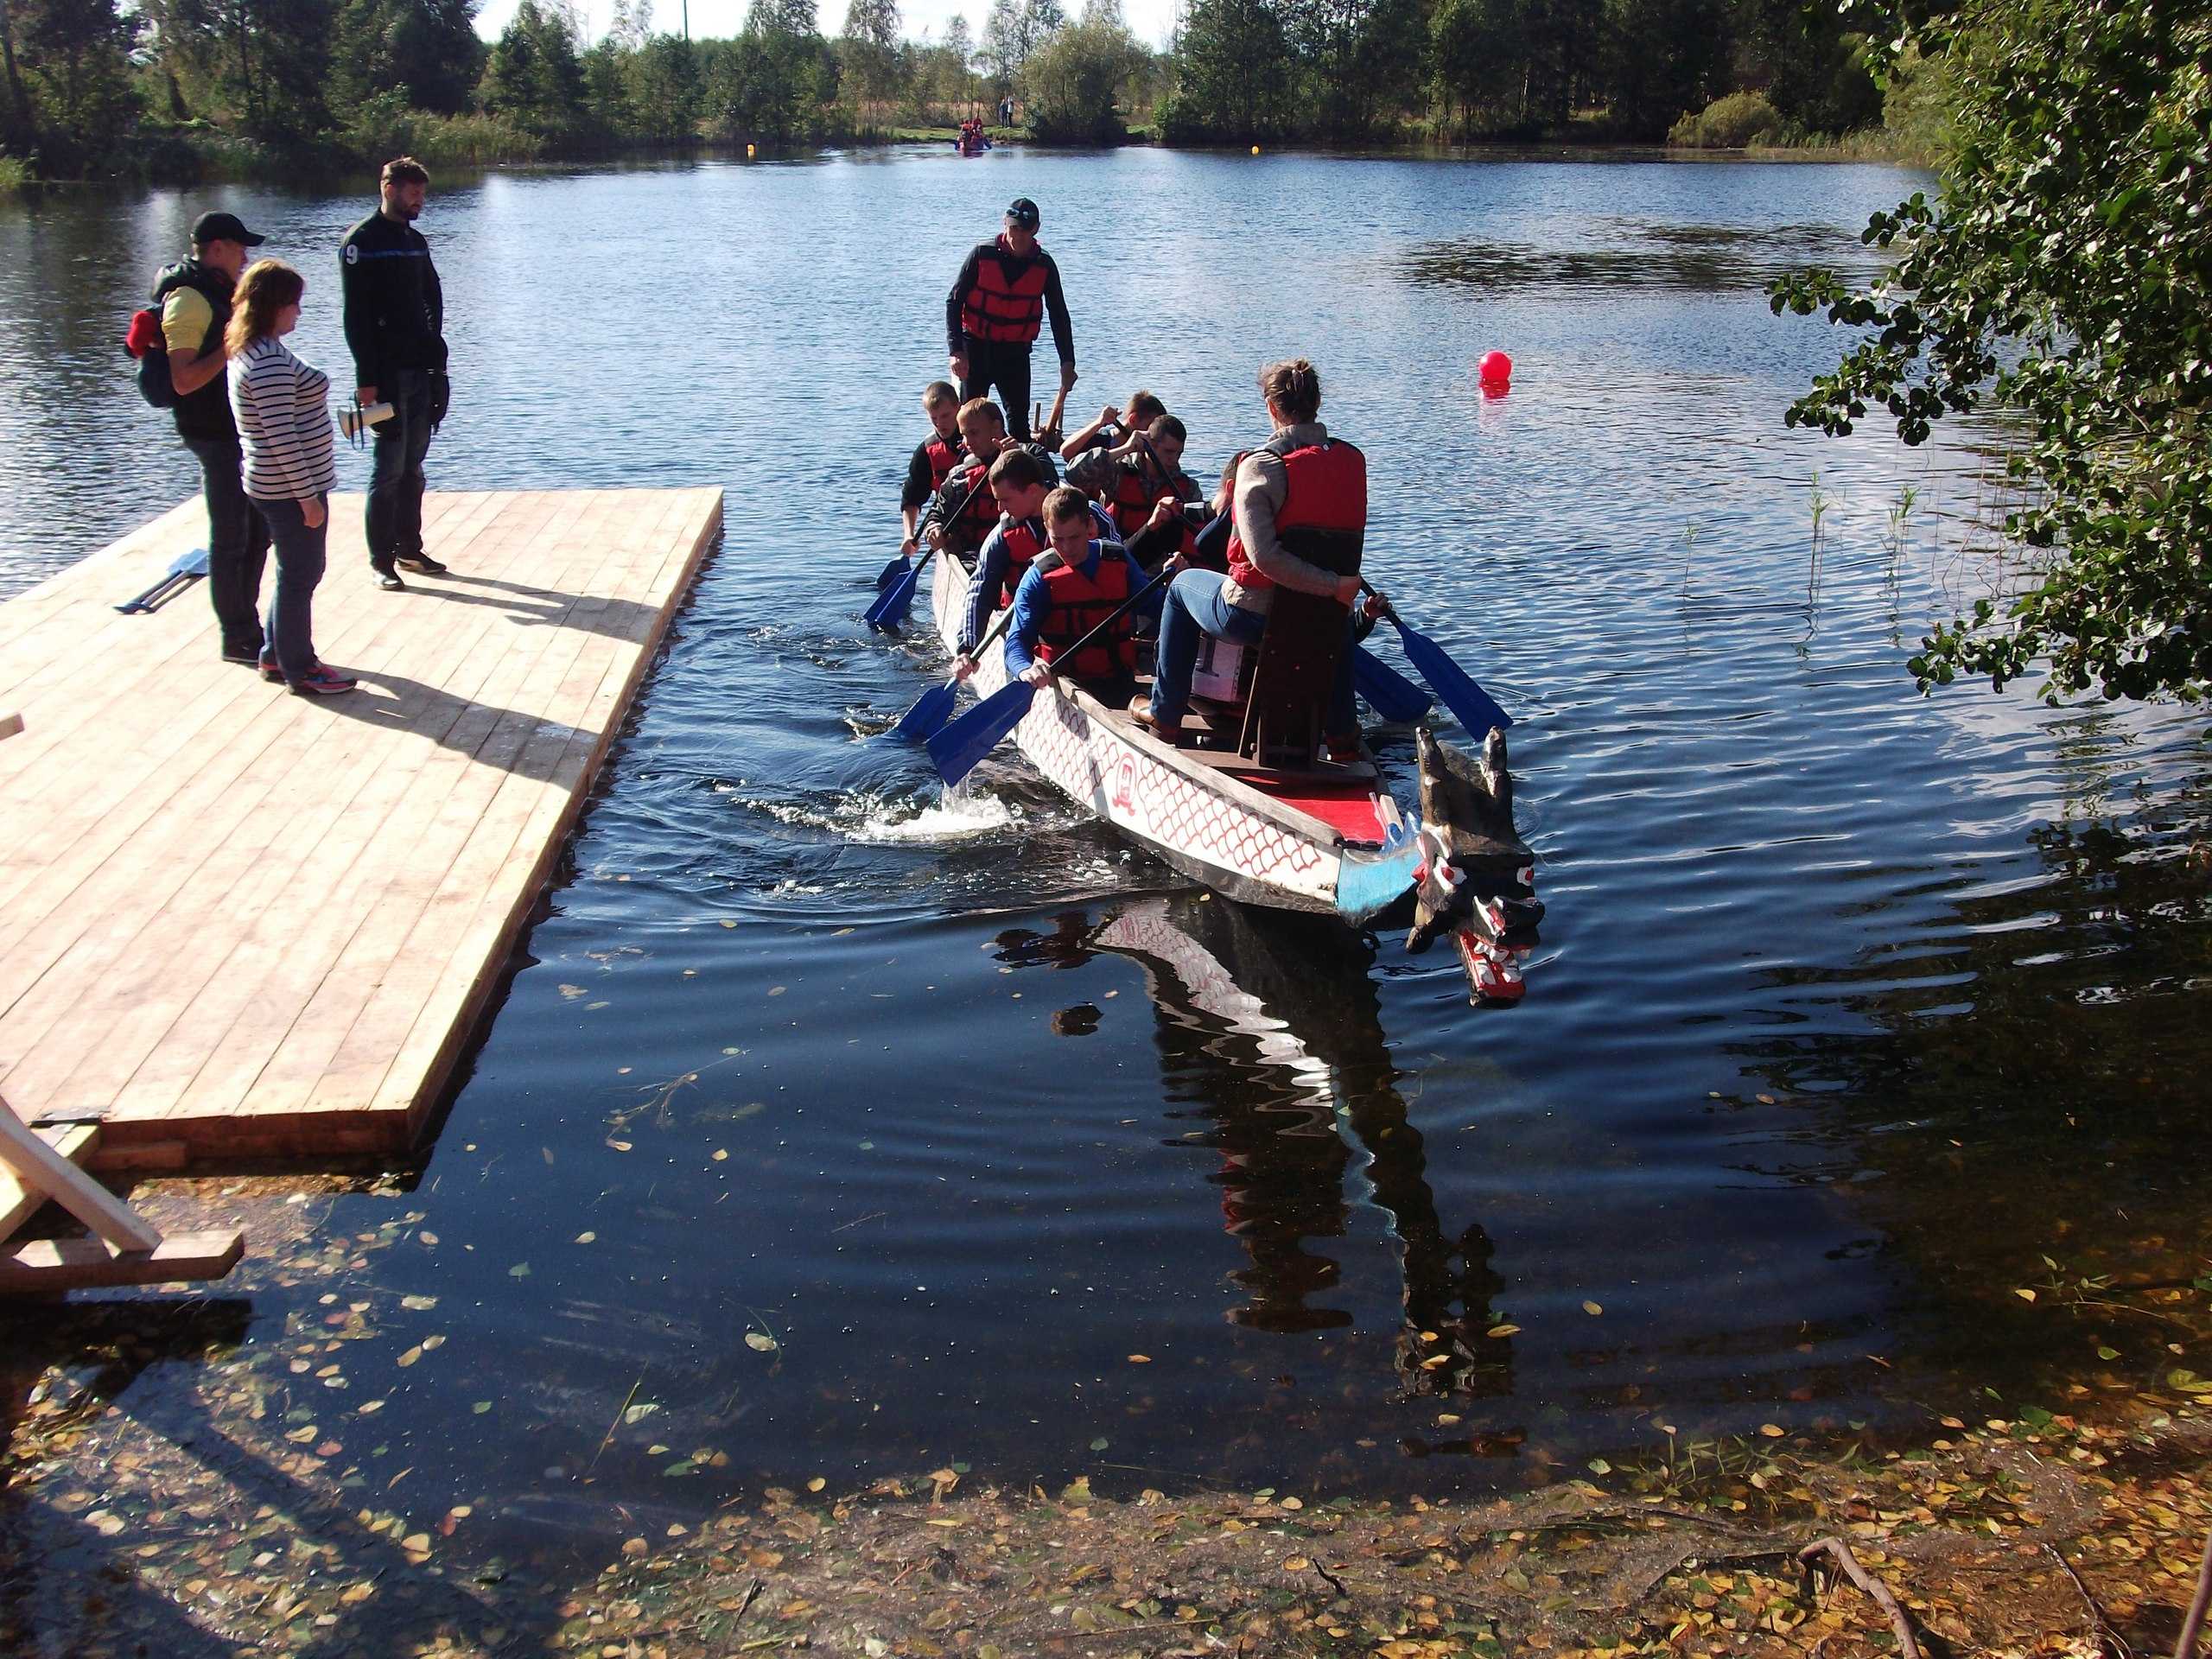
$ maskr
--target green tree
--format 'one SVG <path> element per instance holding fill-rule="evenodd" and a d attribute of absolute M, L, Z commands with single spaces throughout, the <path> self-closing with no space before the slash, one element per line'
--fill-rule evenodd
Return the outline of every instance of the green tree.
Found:
<path fill-rule="evenodd" d="M 985 23 L 981 54 L 1000 91 L 1014 90 L 1030 56 L 1065 24 L 1065 13 L 1057 0 L 994 0 Z"/>
<path fill-rule="evenodd" d="M 630 134 L 652 144 L 680 146 L 697 141 L 704 87 L 696 50 L 690 41 L 673 35 L 653 35 L 626 59 L 624 73 Z"/>
<path fill-rule="evenodd" d="M 540 0 L 520 0 L 517 12 L 490 51 L 478 92 L 483 108 L 541 139 L 556 142 L 572 138 L 586 129 L 585 75 L 577 54 L 574 25 L 564 10 L 540 4 Z"/>
<path fill-rule="evenodd" d="M 141 111 L 130 79 L 130 54 L 137 32 L 137 20 L 122 16 L 114 0 L 15 0 L 11 22 L 20 35 L 22 68 L 29 72 L 27 119 L 49 170 L 67 174 L 82 172 L 112 159 L 125 143 Z"/>
<path fill-rule="evenodd" d="M 814 0 L 753 0 L 743 33 L 716 57 L 709 76 L 708 104 L 717 128 L 727 138 L 762 137 L 782 142 L 822 130 L 822 109 L 837 96 L 838 73 L 835 59 L 817 28 Z"/>
<path fill-rule="evenodd" d="M 1030 56 L 1020 80 L 1033 130 L 1040 137 L 1057 142 L 1112 143 L 1127 135 L 1117 106 L 1123 86 L 1146 66 L 1148 55 L 1123 23 L 1113 18 L 1089 19 L 1056 29 Z"/>
<path fill-rule="evenodd" d="M 1463 137 L 1516 125 L 1525 118 L 1524 94 L 1529 55 L 1522 9 L 1516 0 L 1438 0 L 1429 23 L 1429 56 L 1433 85 L 1437 97 Z"/>
<path fill-rule="evenodd" d="M 336 15 L 333 73 L 340 103 L 349 108 L 371 97 L 404 88 L 412 106 L 449 115 L 466 110 L 482 70 L 486 49 L 474 26 L 480 0 L 344 0 Z"/>
<path fill-rule="evenodd" d="M 1603 23 L 1606 101 L 1615 131 L 1621 137 L 1647 142 L 1660 140 L 1682 114 L 1704 108 L 1721 90 L 1726 70 L 1727 10 L 1723 0 L 1605 0 Z"/>
<path fill-rule="evenodd" d="M 1986 673 L 1995 689 L 2043 664 L 2049 699 L 2095 687 L 2107 696 L 2203 698 L 2212 672 L 2212 243 L 2203 218 L 2212 137 L 2212 12 L 2203 0 L 2078 0 L 2063 7 L 2010 0 L 1963 0 L 1955 14 L 1923 35 L 1948 47 L 1955 151 L 1939 197 L 1919 194 L 1871 220 L 1864 238 L 1891 251 L 1895 261 L 1868 289 L 1853 291 L 1829 271 L 1802 272 L 1776 285 L 1772 304 L 1869 332 L 1787 415 L 1839 435 L 1878 406 L 1907 443 L 1919 443 L 1943 416 L 1993 405 L 2017 423 L 2010 472 L 2029 502 L 2006 521 L 2031 564 L 2018 585 L 1933 632 L 1911 664 L 1922 687 Z"/>
<path fill-rule="evenodd" d="M 1173 49 L 1175 85 L 1160 112 L 1163 135 L 1179 142 L 1272 140 L 1289 129 L 1294 61 L 1277 0 L 1194 0 L 1177 35 Z"/>
<path fill-rule="evenodd" d="M 882 100 L 896 95 L 903 77 L 899 10 L 896 0 L 849 0 L 839 46 L 844 80 L 861 99 Z"/>

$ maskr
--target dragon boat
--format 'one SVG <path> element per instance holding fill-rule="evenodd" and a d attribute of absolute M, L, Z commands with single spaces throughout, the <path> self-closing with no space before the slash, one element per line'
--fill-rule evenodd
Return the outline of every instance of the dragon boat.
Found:
<path fill-rule="evenodd" d="M 1012 734 L 1023 756 L 1054 785 L 1184 874 L 1240 903 L 1336 917 L 1361 926 L 1410 901 L 1414 918 L 1407 948 L 1417 953 L 1448 932 L 1456 946 L 1475 1002 L 1515 1002 L 1525 990 L 1519 965 L 1535 944 L 1543 907 L 1534 899 L 1534 853 L 1516 833 L 1503 734 L 1489 732 L 1478 762 L 1449 747 L 1423 727 L 1419 733 L 1421 820 L 1411 821 L 1389 788 L 1363 739 L 1356 758 L 1340 762 L 1320 759 L 1311 742 L 1299 747 L 1300 764 L 1257 759 L 1247 718 L 1265 645 L 1248 649 L 1209 639 L 1203 645 L 1183 746 L 1168 741 L 1073 678 L 1055 678 L 1039 692 Z M 934 623 L 948 652 L 957 653 L 972 582 L 972 562 L 950 550 L 937 551 L 930 576 Z M 985 698 L 1007 683 L 1002 651 L 995 644 L 983 652 L 970 684 Z"/>

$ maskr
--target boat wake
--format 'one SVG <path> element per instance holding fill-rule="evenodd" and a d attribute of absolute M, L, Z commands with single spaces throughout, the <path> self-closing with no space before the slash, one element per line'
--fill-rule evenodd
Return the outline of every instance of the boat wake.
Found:
<path fill-rule="evenodd" d="M 745 810 L 758 813 L 790 828 L 858 845 L 932 845 L 995 838 L 1014 831 L 1027 835 L 1047 826 L 1020 805 L 983 792 L 950 792 L 938 801 L 859 790 L 816 800 L 779 800 L 746 795 L 737 785 L 721 785 L 716 789 Z"/>

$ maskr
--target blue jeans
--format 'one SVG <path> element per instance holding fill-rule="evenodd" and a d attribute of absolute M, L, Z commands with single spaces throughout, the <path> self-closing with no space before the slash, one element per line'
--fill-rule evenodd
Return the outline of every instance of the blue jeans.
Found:
<path fill-rule="evenodd" d="M 244 493 L 241 441 L 234 436 L 221 438 L 188 438 L 183 441 L 200 464 L 209 527 L 207 586 L 225 651 L 242 656 L 258 652 L 264 641 L 257 607 L 270 542 L 269 531 L 257 505 Z"/>
<path fill-rule="evenodd" d="M 324 522 L 312 528 L 307 527 L 301 501 L 289 499 L 264 500 L 257 503 L 270 531 L 278 574 L 265 624 L 270 650 L 289 684 L 296 684 L 315 668 L 318 661 L 312 639 L 312 596 L 324 573 L 328 523 L 327 497 Z"/>
<path fill-rule="evenodd" d="M 375 427 L 372 466 L 365 518 L 370 561 L 373 568 L 387 571 L 395 558 L 423 554 L 422 505 L 425 486 L 424 461 L 430 442 L 431 376 L 421 372 L 394 372 L 391 384 L 378 386 L 378 397 L 392 404 L 394 416 Z"/>
<path fill-rule="evenodd" d="M 1222 594 L 1228 578 L 1219 572 L 1190 569 L 1177 575 L 1169 585 L 1160 616 L 1151 712 L 1160 726 L 1172 730 L 1187 711 L 1200 633 L 1242 644 L 1257 643 L 1264 630 L 1266 616 L 1228 604 Z M 1357 636 L 1350 618 L 1327 710 L 1326 729 L 1332 734 L 1354 732 L 1357 727 L 1350 649 Z"/>

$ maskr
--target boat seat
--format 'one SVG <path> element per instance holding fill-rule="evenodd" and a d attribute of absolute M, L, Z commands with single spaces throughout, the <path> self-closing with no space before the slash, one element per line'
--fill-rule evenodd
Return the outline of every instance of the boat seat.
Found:
<path fill-rule="evenodd" d="M 1236 748 L 1239 753 L 1268 766 L 1302 769 L 1312 766 L 1325 736 L 1328 704 L 1344 640 L 1348 612 L 1330 595 L 1310 594 L 1276 586 L 1259 645 Z M 1285 550 L 1338 575 L 1357 575 L 1364 547 L 1363 533 L 1295 528 L 1283 534 Z"/>

